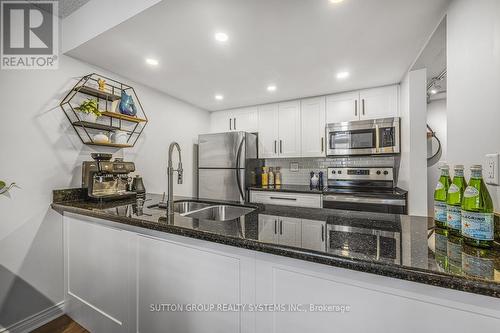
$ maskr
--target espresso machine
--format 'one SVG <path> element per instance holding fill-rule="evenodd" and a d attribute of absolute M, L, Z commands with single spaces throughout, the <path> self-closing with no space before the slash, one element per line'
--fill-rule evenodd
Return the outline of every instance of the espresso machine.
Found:
<path fill-rule="evenodd" d="M 135 171 L 135 164 L 132 162 L 125 162 L 121 159 L 115 159 L 111 162 L 112 154 L 95 153 L 91 155 L 94 161 L 89 161 L 83 162 L 82 171 L 82 188 L 86 189 L 90 199 L 106 201 L 123 199 L 135 196 L 137 192 L 129 191 L 129 174 Z"/>

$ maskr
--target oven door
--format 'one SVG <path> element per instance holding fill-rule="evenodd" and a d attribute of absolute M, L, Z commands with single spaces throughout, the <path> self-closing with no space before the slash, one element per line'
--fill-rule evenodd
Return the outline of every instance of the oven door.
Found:
<path fill-rule="evenodd" d="M 380 230 L 339 225 L 327 225 L 327 252 L 331 254 L 345 256 L 367 260 L 373 260 L 383 262 L 401 264 L 401 236 L 399 232 L 395 232 Z"/>
<path fill-rule="evenodd" d="M 330 194 L 323 196 L 323 208 L 370 212 L 397 214 L 407 214 L 406 205 L 406 199 L 402 198 L 398 199 L 392 198 L 386 198 L 366 197 L 343 194 Z"/>

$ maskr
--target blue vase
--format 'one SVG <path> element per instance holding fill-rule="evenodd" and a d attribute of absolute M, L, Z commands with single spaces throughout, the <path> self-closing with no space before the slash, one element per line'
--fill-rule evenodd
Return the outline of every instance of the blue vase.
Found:
<path fill-rule="evenodd" d="M 136 116 L 137 112 L 137 109 L 133 100 L 132 96 L 127 94 L 124 90 L 122 90 L 121 95 L 121 100 L 119 106 L 120 113 L 130 116 Z"/>

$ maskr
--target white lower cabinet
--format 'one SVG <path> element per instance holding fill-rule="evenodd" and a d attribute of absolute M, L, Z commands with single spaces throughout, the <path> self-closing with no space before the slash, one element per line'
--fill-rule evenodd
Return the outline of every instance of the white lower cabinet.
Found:
<path fill-rule="evenodd" d="M 131 330 L 129 317 L 131 305 L 129 301 L 131 282 L 130 277 L 133 261 L 130 260 L 131 253 L 130 244 L 131 236 L 128 232 L 101 224 L 99 220 L 81 217 L 65 216 L 65 273 L 66 289 L 65 312 L 72 318 L 91 332 L 127 332 Z"/>
<path fill-rule="evenodd" d="M 250 202 L 257 203 L 277 205 L 292 206 L 298 207 L 321 208 L 322 206 L 322 194 L 294 193 L 288 193 L 276 191 L 270 191 L 250 190 Z"/>
<path fill-rule="evenodd" d="M 326 251 L 326 222 L 322 221 L 310 220 L 306 219 L 302 219 L 301 228 L 301 236 L 302 240 L 301 247 L 307 249 L 319 251 Z"/>
<path fill-rule="evenodd" d="M 65 305 L 67 314 L 93 333 L 128 332 L 152 333 L 161 332 L 190 333 L 209 332 L 278 333 L 329 332 L 475 332 L 479 326 L 485 332 L 497 332 L 500 322 L 500 308 L 498 299 L 397 279 L 283 257 L 174 235 L 127 225 L 65 213 L 64 219 L 65 251 Z M 291 242 L 298 229 L 318 221 L 283 219 L 284 231 L 290 226 L 290 233 L 284 232 L 286 242 Z M 248 311 L 236 312 L 206 308 L 231 304 L 246 304 Z M 264 218 L 258 226 L 274 233 L 274 217 Z M 276 311 L 250 311 L 248 305 L 270 305 L 276 305 Z M 348 307 L 349 312 L 334 312 L 336 305 Z M 308 228 L 316 237 L 321 223 Z"/>
<path fill-rule="evenodd" d="M 301 246 L 302 239 L 301 228 L 301 219 L 259 214 L 259 240 L 264 242 L 285 245 L 297 247 Z"/>
<path fill-rule="evenodd" d="M 348 332 L 352 333 L 379 332 L 397 333 L 404 332 L 473 332 L 479 327 L 484 331 L 497 331 L 500 323 L 500 312 L 499 301 L 493 298 L 476 295 L 365 273 L 311 263 L 283 257 L 258 253 L 257 257 L 256 272 L 256 304 L 277 304 L 291 307 L 291 311 L 262 312 L 257 314 L 256 323 L 256 332 L 288 333 L 319 332 Z M 349 312 L 335 312 L 333 306 L 330 311 L 326 307 L 336 305 L 349 307 Z"/>

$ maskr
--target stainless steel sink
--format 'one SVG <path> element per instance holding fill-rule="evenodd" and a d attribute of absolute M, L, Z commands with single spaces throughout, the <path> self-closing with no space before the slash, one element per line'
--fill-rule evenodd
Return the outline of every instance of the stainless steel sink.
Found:
<path fill-rule="evenodd" d="M 208 207 L 213 206 L 213 204 L 204 203 L 200 202 L 192 201 L 177 201 L 179 202 L 174 202 L 174 212 L 181 214 L 183 214 L 195 211 Z"/>
<path fill-rule="evenodd" d="M 228 221 L 236 219 L 248 214 L 255 210 L 255 208 L 245 207 L 241 206 L 221 205 L 214 205 L 216 206 L 211 206 L 195 211 L 184 214 L 181 215 L 192 218 L 207 220 L 218 221 Z"/>

